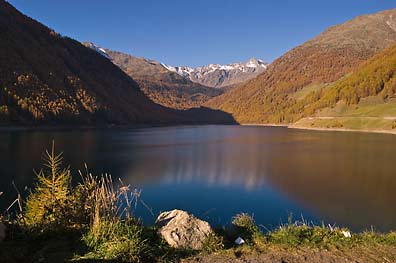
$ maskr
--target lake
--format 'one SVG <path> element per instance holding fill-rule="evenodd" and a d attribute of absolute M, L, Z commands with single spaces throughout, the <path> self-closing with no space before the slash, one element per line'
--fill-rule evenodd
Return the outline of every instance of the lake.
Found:
<path fill-rule="evenodd" d="M 135 188 L 142 190 L 142 199 L 156 215 L 161 211 L 177 208 L 186 210 L 214 225 L 227 225 L 236 213 L 245 212 L 253 214 L 257 223 L 271 229 L 287 222 L 288 216 L 292 213 L 294 219 L 303 219 L 317 223 L 322 222 L 350 227 L 354 231 L 374 228 L 381 231 L 396 230 L 396 135 L 343 132 L 328 132 L 297 130 L 278 127 L 223 126 L 187 126 L 137 129 L 73 130 L 4 130 L 0 132 L 0 189 L 4 194 L 0 199 L 2 210 L 17 196 L 11 184 L 13 180 L 21 192 L 26 193 L 33 184 L 34 177 L 33 168 L 40 169 L 42 153 L 55 139 L 56 149 L 64 152 L 65 163 L 70 165 L 77 182 L 79 177 L 77 171 L 87 163 L 90 171 L 96 174 L 109 173 Z M 152 223 L 155 219 L 141 203 L 135 213 L 147 223 Z"/>

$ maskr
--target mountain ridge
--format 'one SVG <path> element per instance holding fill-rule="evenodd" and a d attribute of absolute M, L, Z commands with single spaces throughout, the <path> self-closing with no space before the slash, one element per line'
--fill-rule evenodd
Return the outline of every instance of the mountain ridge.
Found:
<path fill-rule="evenodd" d="M 220 64 L 210 64 L 203 66 L 193 68 L 185 66 L 177 66 L 175 67 L 164 64 L 162 64 L 163 66 L 171 71 L 175 72 L 182 76 L 187 78 L 194 82 L 199 83 L 203 85 L 215 88 L 228 88 L 247 81 L 255 77 L 259 74 L 263 72 L 268 67 L 269 63 L 267 63 L 262 60 L 254 58 L 250 58 L 250 59 L 244 62 L 239 62 L 222 65 Z"/>
<path fill-rule="evenodd" d="M 141 91 L 137 82 L 106 58 L 95 51 L 68 37 L 62 36 L 46 26 L 23 14 L 6 1 L 0 0 L 0 30 L 1 34 L 0 43 L 0 124 L 42 125 L 64 124 L 79 125 L 156 125 L 208 123 L 235 123 L 230 116 L 219 111 L 202 108 L 191 111 L 179 111 L 156 104 Z"/>
<path fill-rule="evenodd" d="M 239 123 L 279 123 L 288 124 L 295 121 L 287 112 L 288 107 L 295 102 L 295 94 L 301 91 L 318 88 L 338 80 L 353 70 L 362 63 L 377 53 L 385 49 L 390 45 L 396 43 L 396 32 L 389 25 L 394 23 L 396 16 L 396 9 L 391 9 L 374 14 L 360 16 L 341 24 L 330 27 L 320 34 L 301 45 L 290 50 L 270 64 L 266 71 L 250 81 L 237 87 L 232 90 L 209 101 L 205 106 L 231 113 Z"/>
<path fill-rule="evenodd" d="M 166 68 L 160 62 L 142 57 L 138 57 L 118 51 L 114 51 L 106 48 L 101 47 L 90 42 L 82 43 L 110 60 L 136 81 L 138 82 L 141 89 L 151 100 L 163 106 L 181 110 L 193 108 L 198 108 L 210 99 L 223 93 L 222 91 L 193 82 L 186 78 L 174 72 L 170 71 Z"/>
<path fill-rule="evenodd" d="M 226 64 L 228 65 L 212 64 L 196 68 L 184 67 L 173 67 L 161 62 L 143 57 L 138 57 L 118 51 L 114 51 L 97 45 L 91 42 L 83 42 L 84 45 L 94 50 L 111 61 L 131 77 L 138 82 L 141 89 L 147 96 L 155 102 L 164 106 L 177 109 L 186 109 L 200 107 L 212 98 L 222 94 L 236 85 L 247 81 L 255 77 L 266 69 L 268 64 L 259 59 L 251 58 L 245 62 Z"/>

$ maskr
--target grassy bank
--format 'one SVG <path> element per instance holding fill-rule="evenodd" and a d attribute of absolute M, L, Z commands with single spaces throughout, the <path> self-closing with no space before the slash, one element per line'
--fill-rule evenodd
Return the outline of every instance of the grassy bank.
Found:
<path fill-rule="evenodd" d="M 285 253 L 298 253 L 295 251 L 304 251 L 308 254 L 318 251 L 334 251 L 330 253 L 349 253 L 358 250 L 372 251 L 375 257 L 376 251 L 396 251 L 396 233 L 377 233 L 373 231 L 352 234 L 348 229 L 322 225 L 318 226 L 304 222 L 295 222 L 290 218 L 289 223 L 271 231 L 264 231 L 249 214 L 238 214 L 232 220 L 232 226 L 217 229 L 206 240 L 202 249 L 198 251 L 172 248 L 158 235 L 158 226 L 145 226 L 133 214 L 134 208 L 140 201 L 140 193 L 119 181 L 113 182 L 111 175 L 95 176 L 86 171 L 78 173 L 82 181 L 74 187 L 72 183 L 72 174 L 70 168 L 62 166 L 62 156 L 53 149 L 45 154 L 44 168 L 36 173 L 37 181 L 35 187 L 25 201 L 18 197 L 16 204 L 21 204 L 14 213 L 7 212 L 1 219 L 7 227 L 7 236 L 0 246 L 0 262 L 67 262 L 71 261 L 82 262 L 178 262 L 182 260 L 191 260 L 200 259 L 204 262 L 212 262 L 237 258 L 243 255 L 247 257 L 260 257 Z M 245 243 L 237 246 L 234 242 L 237 237 L 242 237 Z"/>
<path fill-rule="evenodd" d="M 329 117 L 325 118 L 319 117 L 308 117 L 300 120 L 292 125 L 288 126 L 288 128 L 297 129 L 315 130 L 322 131 L 350 131 L 354 132 L 377 133 L 392 134 L 396 134 L 396 124 L 394 120 L 385 119 L 381 118 L 370 118 L 348 117 Z"/>
<path fill-rule="evenodd" d="M 357 105 L 347 105 L 343 102 L 339 102 L 333 108 L 326 108 L 322 110 L 314 116 L 301 119 L 289 126 L 291 128 L 305 129 L 322 130 L 345 131 L 354 131 L 380 133 L 396 134 L 396 113 L 395 100 L 393 99 L 388 102 L 384 102 L 379 96 L 373 96 L 362 99 Z"/>

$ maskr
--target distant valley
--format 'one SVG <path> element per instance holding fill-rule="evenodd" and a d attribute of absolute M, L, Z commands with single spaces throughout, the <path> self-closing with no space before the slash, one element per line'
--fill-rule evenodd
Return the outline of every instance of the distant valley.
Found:
<path fill-rule="evenodd" d="M 396 168 L 396 10 L 392 1 L 121 1 L 39 1 L 0 0 L 0 209 L 0 263 L 66 262 L 211 263 L 266 263 L 396 262 Z"/>
<path fill-rule="evenodd" d="M 142 92 L 138 82 L 126 74 L 106 57 L 93 50 L 82 45 L 77 41 L 59 34 L 53 30 L 22 14 L 12 6 L 4 0 L 0 0 L 0 30 L 2 35 L 0 42 L 0 124 L 37 125 L 158 125 L 183 124 L 224 123 L 234 123 L 233 118 L 219 111 L 202 108 L 185 111 L 180 111 L 162 106 L 153 102 Z M 175 79 L 185 80 L 174 73 Z"/>
<path fill-rule="evenodd" d="M 175 67 L 153 60 L 141 57 L 138 57 L 104 48 L 90 42 L 83 42 L 84 45 L 96 51 L 105 57 L 109 59 L 131 77 L 138 82 L 143 92 L 155 102 L 164 106 L 179 109 L 186 109 L 200 106 L 212 98 L 222 94 L 237 85 L 245 82 L 264 72 L 269 64 L 254 58 L 242 63 L 235 63 L 227 65 L 212 64 L 205 66 L 195 68 L 185 67 Z"/>

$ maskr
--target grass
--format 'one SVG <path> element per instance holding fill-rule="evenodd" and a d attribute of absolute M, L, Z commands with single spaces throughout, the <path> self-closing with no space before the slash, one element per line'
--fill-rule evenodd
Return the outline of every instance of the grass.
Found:
<path fill-rule="evenodd" d="M 316 118 L 305 118 L 298 121 L 291 126 L 292 127 L 308 128 L 331 129 L 344 129 L 351 130 L 374 131 L 380 131 L 387 132 L 396 133 L 396 120 L 373 117 L 340 117 L 328 118 L 318 117 Z"/>
<path fill-rule="evenodd" d="M 379 96 L 371 96 L 361 100 L 359 104 L 347 106 L 344 102 L 340 102 L 331 108 L 326 108 L 322 110 L 313 117 L 300 119 L 300 120 L 293 124 L 293 126 L 309 128 L 340 129 L 361 130 L 372 130 L 394 132 L 396 133 L 396 112 L 395 99 L 392 99 L 385 103 Z"/>
<path fill-rule="evenodd" d="M 96 226 L 83 235 L 82 239 L 87 247 L 89 252 L 82 258 L 112 260 L 120 260 L 124 262 L 141 262 L 141 260 L 149 249 L 147 246 L 147 240 L 144 239 L 142 235 L 143 227 L 130 220 L 123 221 L 121 220 L 101 220 Z"/>
<path fill-rule="evenodd" d="M 268 237 L 269 243 L 281 244 L 295 247 L 296 246 L 302 246 L 300 245 L 315 247 L 320 247 L 318 248 L 333 246 L 346 246 L 350 244 L 352 240 L 351 237 L 345 236 L 344 233 L 350 233 L 349 230 L 344 229 L 344 230 L 336 228 L 332 229 L 322 226 L 314 226 L 293 224 L 293 225 L 282 226 L 278 229 L 274 231 L 269 233 Z"/>
<path fill-rule="evenodd" d="M 241 213 L 233 217 L 231 227 L 216 229 L 205 241 L 201 251 L 172 248 L 160 237 L 157 226 L 144 226 L 133 216 L 133 207 L 140 195 L 121 182 L 115 183 L 110 175 L 95 177 L 87 171 L 84 175 L 80 171 L 81 183 L 74 187 L 70 184 L 71 174 L 69 167 L 62 168 L 62 155 L 55 152 L 53 147 L 45 156 L 46 168 L 36 174 L 39 179 L 35 188 L 27 199 L 21 212 L 14 216 L 9 215 L 3 219 L 7 225 L 7 239 L 0 247 L 0 257 L 3 262 L 64 262 L 72 260 L 78 262 L 176 262 L 199 254 L 226 253 L 250 253 L 254 251 L 264 253 L 269 246 L 292 248 L 302 247 L 347 249 L 359 246 L 365 247 L 388 246 L 396 247 L 396 232 L 385 234 L 370 231 L 359 233 L 351 233 L 348 229 L 328 226 L 311 225 L 304 222 L 293 222 L 290 218 L 289 223 L 271 231 L 262 231 L 250 214 Z M 237 237 L 242 237 L 245 241 L 245 245 L 239 246 L 234 243 Z"/>
<path fill-rule="evenodd" d="M 372 96 L 370 97 L 364 98 L 356 105 L 347 105 L 343 102 L 338 102 L 335 106 L 330 108 L 326 108 L 320 111 L 316 116 L 321 116 L 344 117 L 382 117 L 396 117 L 396 109 L 395 105 L 396 99 L 390 99 L 385 102 L 381 97 L 377 96 Z"/>
<path fill-rule="evenodd" d="M 292 98 L 296 99 L 297 100 L 301 100 L 305 98 L 309 93 L 318 91 L 319 90 L 326 87 L 328 84 L 319 83 L 317 84 L 312 84 L 308 85 L 297 91 L 291 94 Z"/>

